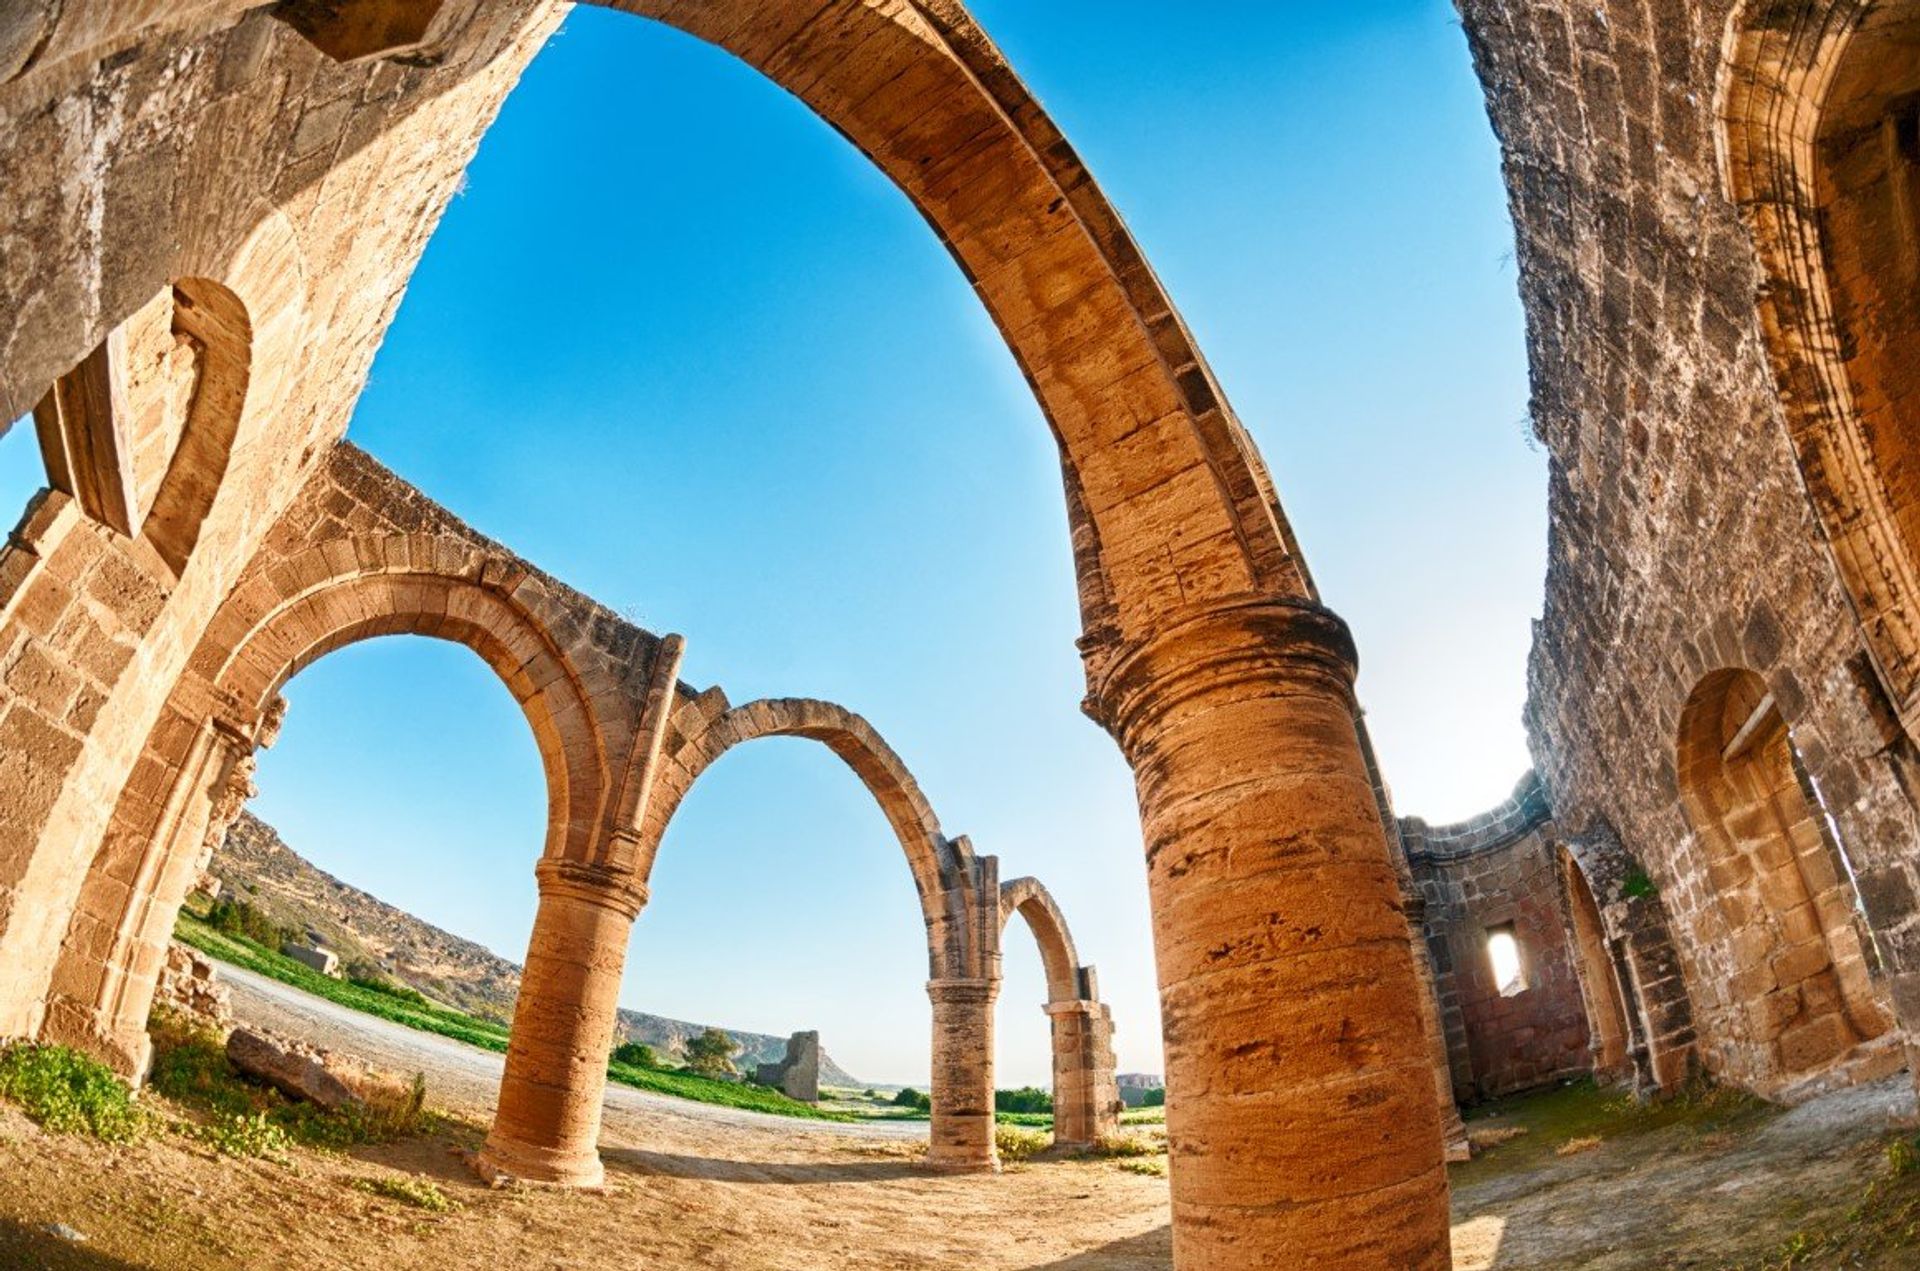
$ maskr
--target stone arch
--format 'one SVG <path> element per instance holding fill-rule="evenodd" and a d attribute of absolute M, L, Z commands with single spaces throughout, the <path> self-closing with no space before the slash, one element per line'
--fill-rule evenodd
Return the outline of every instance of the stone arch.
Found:
<path fill-rule="evenodd" d="M 1589 1021 L 1595 1077 L 1603 1081 L 1615 1080 L 1632 1074 L 1633 1031 L 1629 1022 L 1620 975 L 1609 947 L 1605 923 L 1592 887 L 1575 854 L 1562 844 L 1560 858 L 1577 970 Z"/>
<path fill-rule="evenodd" d="M 228 599 L 193 656 L 119 799 L 85 882 L 54 972 L 45 1036 L 86 1047 L 132 1077 L 145 1071 L 147 1008 L 179 907 L 208 856 L 252 790 L 253 752 L 277 734 L 279 690 L 299 671 L 339 647 L 383 635 L 416 634 L 463 644 L 489 665 L 518 703 L 532 728 L 548 784 L 548 832 L 541 859 L 592 863 L 601 842 L 599 818 L 605 803 L 607 720 L 595 718 L 590 700 L 613 701 L 615 687 L 590 683 L 539 619 L 465 561 L 411 564 L 412 536 L 365 535 L 301 551 L 273 569 L 258 570 Z"/>
<path fill-rule="evenodd" d="M 1095 641 L 1137 635 L 1157 618 L 1211 597 L 1267 592 L 1307 595 L 1313 586 L 1260 459 L 1176 310 L 1119 216 L 1052 121 L 962 6 L 949 0 L 888 4 L 857 0 L 781 6 L 760 0 L 603 0 L 608 6 L 660 21 L 729 51 L 792 93 L 869 157 L 919 209 L 973 285 L 1031 384 L 1061 448 L 1087 637 Z"/>
<path fill-rule="evenodd" d="M 1118 1127 L 1119 1100 L 1109 1007 L 1099 1000 L 1094 969 L 1080 964 L 1066 919 L 1050 892 L 1035 878 L 1023 877 L 1004 882 L 999 889 L 999 936 L 1016 912 L 1025 920 L 1039 947 L 1048 987 L 1047 1013 L 1050 1021 L 1054 1107 L 1053 1137 L 1056 1147 L 1086 1149 L 1112 1136 Z"/>
<path fill-rule="evenodd" d="M 1049 1003 L 1074 1001 L 1090 996 L 1083 972 L 1091 969 L 1081 967 L 1064 915 L 1048 890 L 1035 877 L 1021 877 L 1001 883 L 999 908 L 1002 934 L 1016 912 L 1025 920 L 1038 945 L 1047 982 Z"/>
<path fill-rule="evenodd" d="M 668 726 L 670 731 L 632 849 L 631 867 L 642 886 L 647 882 L 668 824 L 694 782 L 724 754 L 746 741 L 779 736 L 807 738 L 826 746 L 851 769 L 877 801 L 903 851 L 916 888 L 928 934 L 929 974 L 934 979 L 983 977 L 987 971 L 971 917 L 979 899 L 972 851 L 965 839 L 949 839 L 904 761 L 864 718 L 836 704 L 812 699 L 762 699 L 731 708 L 717 689 L 681 706 Z"/>
<path fill-rule="evenodd" d="M 1749 0 L 1732 14 L 1721 94 L 1723 165 L 1729 189 L 1752 234 L 1762 275 L 1758 303 L 1767 351 L 1778 384 L 1787 428 L 1809 496 L 1861 625 L 1869 655 L 1907 732 L 1920 735 L 1920 415 L 1920 226 L 1920 141 L 1915 135 L 1920 68 L 1911 51 L 1920 36 L 1920 5 L 1907 0 L 1801 0 L 1790 5 Z"/>
<path fill-rule="evenodd" d="M 680 702 L 670 721 L 639 826 L 623 865 L 645 887 L 667 826 L 694 782 L 724 754 L 743 742 L 774 736 L 802 737 L 822 743 L 852 769 L 880 805 L 902 848 L 915 885 L 927 933 L 930 996 L 933 1006 L 930 1165 L 947 1170 L 996 1169 L 992 1075 L 992 1008 L 998 989 L 999 891 L 994 857 L 976 858 L 965 838 L 949 839 L 905 763 L 865 719 L 835 704 L 811 699 L 763 699 L 731 708 L 722 692 L 716 689 Z"/>
<path fill-rule="evenodd" d="M 392 572 L 350 572 L 300 589 L 254 621 L 233 644 L 225 641 L 247 621 L 236 612 L 217 620 L 194 664 L 243 720 L 259 719 L 290 678 L 327 654 L 366 639 L 408 633 L 467 646 L 493 670 L 521 708 L 536 740 L 549 790 L 549 828 L 543 857 L 588 861 L 597 850 L 610 777 L 605 736 L 581 673 L 543 624 L 507 596 L 465 576 L 410 569 Z M 287 567 L 296 578 L 322 572 L 342 548 L 332 545 L 297 556 Z M 348 545 L 354 556 L 383 554 L 379 540 Z"/>
<path fill-rule="evenodd" d="M 1697 683 L 1680 716 L 1676 778 L 1682 807 L 1700 848 L 1722 928 L 1732 999 L 1751 1004 L 1743 1011 L 1740 1074 L 1771 1090 L 1840 1062 L 1860 1043 L 1884 1035 L 1891 1025 L 1873 992 L 1853 915 L 1855 902 L 1786 723 L 1764 680 L 1750 670 L 1722 667 Z"/>

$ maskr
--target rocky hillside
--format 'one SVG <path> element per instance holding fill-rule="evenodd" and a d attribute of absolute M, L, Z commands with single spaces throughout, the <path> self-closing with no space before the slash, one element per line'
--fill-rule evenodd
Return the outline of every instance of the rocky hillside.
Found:
<path fill-rule="evenodd" d="M 318 869 L 290 848 L 270 825 L 243 811 L 214 857 L 209 871 L 224 882 L 227 895 L 247 900 L 279 924 L 304 931 L 339 954 L 343 967 L 355 972 L 373 971 L 411 986 L 432 998 L 477 1016 L 509 1021 L 520 984 L 520 967 L 475 943 L 443 931 Z M 625 1039 L 643 1041 L 665 1055 L 680 1056 L 687 1041 L 709 1026 L 622 1009 L 619 1028 Z M 749 1071 L 753 1063 L 778 1061 L 784 1054 L 786 1038 L 729 1029 L 724 1030 L 745 1049 L 736 1062 Z M 828 1085 L 856 1087 L 864 1085 L 838 1067 L 823 1051 L 821 1081 Z"/>

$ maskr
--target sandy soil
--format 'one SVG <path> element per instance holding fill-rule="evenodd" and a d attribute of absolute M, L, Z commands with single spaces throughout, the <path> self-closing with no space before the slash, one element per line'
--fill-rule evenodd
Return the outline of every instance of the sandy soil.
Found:
<path fill-rule="evenodd" d="M 1166 1183 L 1105 1162 L 1037 1161 L 984 1179 L 931 1176 L 917 1166 L 925 1126 L 810 1123 L 676 1101 L 618 1087 L 610 1091 L 604 1143 L 610 1186 L 600 1195 L 480 1187 L 457 1154 L 479 1143 L 501 1057 L 350 1012 L 239 971 L 229 971 L 238 1014 L 398 1068 L 426 1070 L 434 1102 L 467 1118 L 436 1134 L 344 1155 L 299 1151 L 291 1166 L 221 1158 L 173 1134 L 118 1148 L 40 1132 L 16 1112 L 0 1106 L 0 1267 L 211 1269 L 269 1267 L 727 1268 L 739 1271 L 818 1271 L 873 1268 L 1012 1268 L 1061 1271 L 1163 1271 L 1171 1265 Z M 1467 1168 L 1455 1183 L 1456 1271 L 1759 1266 L 1802 1226 L 1846 1211 L 1885 1169 L 1884 1142 L 1893 1124 L 1914 1114 L 1905 1077 L 1824 1098 L 1787 1114 L 1754 1114 L 1731 1129 L 1685 1124 L 1623 1136 L 1565 1158 L 1537 1143 L 1504 1168 L 1497 1154 Z M 459 1205 L 452 1214 L 432 1214 L 355 1189 L 356 1180 L 426 1176 Z M 86 1235 L 84 1244 L 48 1232 L 52 1222 Z"/>

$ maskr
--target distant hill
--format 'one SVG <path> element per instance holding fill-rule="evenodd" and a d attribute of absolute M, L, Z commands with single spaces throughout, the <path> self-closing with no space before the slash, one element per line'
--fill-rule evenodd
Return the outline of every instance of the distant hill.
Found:
<path fill-rule="evenodd" d="M 209 871 L 222 880 L 229 895 L 247 900 L 279 924 L 308 931 L 340 955 L 343 967 L 363 965 L 419 990 L 429 997 L 477 1016 L 510 1022 L 522 969 L 478 944 L 446 932 L 320 870 L 291 849 L 270 825 L 243 811 L 214 855 Z M 645 1042 L 666 1056 L 681 1057 L 686 1042 L 709 1026 L 621 1009 L 618 1028 L 624 1039 Z M 724 1028 L 745 1049 L 735 1061 L 749 1073 L 753 1064 L 778 1061 L 784 1054 L 787 1038 Z M 822 1050 L 822 1084 L 859 1088 L 868 1085 L 847 1074 Z"/>

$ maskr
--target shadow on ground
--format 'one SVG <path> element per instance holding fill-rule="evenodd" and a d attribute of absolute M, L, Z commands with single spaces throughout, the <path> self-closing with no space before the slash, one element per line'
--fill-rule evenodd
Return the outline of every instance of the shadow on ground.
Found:
<path fill-rule="evenodd" d="M 927 1171 L 912 1160 L 888 1159 L 871 1161 L 781 1164 L 737 1161 L 689 1155 L 618 1148 L 602 1148 L 602 1159 L 608 1167 L 633 1173 L 695 1179 L 713 1179 L 754 1184 L 789 1185 L 878 1182 L 930 1176 Z"/>
<path fill-rule="evenodd" d="M 1172 1267 L 1171 1227 L 1164 1226 L 1142 1235 L 1119 1241 L 1036 1267 L 1031 1271 L 1145 1271 L 1149 1268 Z"/>
<path fill-rule="evenodd" d="M 74 1242 L 51 1233 L 43 1226 L 30 1225 L 11 1219 L 0 1219 L 0 1266 L 11 1268 L 31 1268 L 48 1271 L 152 1271 L 144 1264 L 131 1262 L 89 1249 L 86 1244 Z"/>

